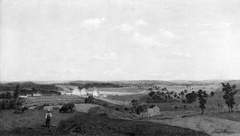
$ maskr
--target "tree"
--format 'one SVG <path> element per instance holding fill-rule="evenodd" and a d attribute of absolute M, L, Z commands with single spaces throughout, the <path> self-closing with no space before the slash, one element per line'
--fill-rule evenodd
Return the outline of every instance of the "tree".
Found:
<path fill-rule="evenodd" d="M 5 97 L 5 98 L 10 99 L 12 96 L 13 95 L 9 92 L 6 92 Z"/>
<path fill-rule="evenodd" d="M 236 105 L 234 97 L 237 91 L 236 89 L 236 85 L 232 85 L 232 86 L 228 83 L 226 84 L 222 83 L 223 89 L 222 87 L 222 91 L 226 94 L 223 95 L 224 100 L 225 98 L 225 103 L 226 103 L 229 109 L 228 113 L 229 112 L 232 112 L 233 106 L 235 103 Z"/>
<path fill-rule="evenodd" d="M 139 115 L 142 111 L 143 113 L 144 109 L 142 105 L 138 106 L 136 109 L 136 113 Z"/>
<path fill-rule="evenodd" d="M 207 103 L 207 99 L 208 95 L 207 95 L 206 91 L 203 91 L 200 89 L 197 94 L 200 106 L 199 104 L 199 108 L 203 109 L 202 110 L 202 115 L 204 112 L 205 107 L 206 109 L 205 104 Z"/>
<path fill-rule="evenodd" d="M 180 94 L 182 97 L 183 98 L 185 94 L 184 91 L 181 91 Z"/>
<path fill-rule="evenodd" d="M 139 105 L 139 101 L 134 99 L 131 101 L 131 103 L 135 108 Z"/>
<path fill-rule="evenodd" d="M 154 90 L 153 92 L 152 90 L 148 95 L 151 97 L 153 97 L 155 94 Z"/>
<path fill-rule="evenodd" d="M 185 98 L 186 96 L 186 103 L 191 103 L 195 102 L 197 98 L 197 93 L 196 95 L 195 91 L 191 91 L 193 92 L 186 94 Z"/>
<path fill-rule="evenodd" d="M 15 99 L 18 98 L 19 94 L 19 89 L 20 91 L 18 83 L 17 85 L 14 92 L 14 97 Z"/>
<path fill-rule="evenodd" d="M 187 90 L 185 88 L 184 93 L 187 93 Z"/>
<path fill-rule="evenodd" d="M 214 95 L 214 92 L 212 90 L 210 94 L 213 98 Z"/>
<path fill-rule="evenodd" d="M 86 98 L 85 99 L 85 103 L 93 103 L 93 99 L 95 98 L 91 95 Z"/>

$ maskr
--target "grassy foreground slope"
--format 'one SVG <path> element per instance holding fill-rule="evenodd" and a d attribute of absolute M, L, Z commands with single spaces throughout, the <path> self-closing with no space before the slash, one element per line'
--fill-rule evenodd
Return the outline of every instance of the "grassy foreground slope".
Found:
<path fill-rule="evenodd" d="M 97 135 L 106 136 L 161 136 L 194 136 L 206 136 L 207 134 L 203 132 L 195 131 L 190 129 L 172 126 L 168 125 L 151 123 L 152 122 L 140 121 L 121 120 L 119 119 L 111 119 L 104 116 L 90 114 L 80 113 L 73 117 L 59 123 L 58 128 L 58 134 L 65 135 L 65 134 L 82 135 L 88 135 L 93 136 Z"/>

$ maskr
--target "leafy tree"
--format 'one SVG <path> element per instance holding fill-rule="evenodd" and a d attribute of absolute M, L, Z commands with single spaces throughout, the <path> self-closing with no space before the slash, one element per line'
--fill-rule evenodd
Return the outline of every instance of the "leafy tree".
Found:
<path fill-rule="evenodd" d="M 210 94 L 213 98 L 214 95 L 214 92 L 212 90 Z"/>
<path fill-rule="evenodd" d="M 181 91 L 180 94 L 182 97 L 182 99 L 185 94 L 184 91 Z"/>
<path fill-rule="evenodd" d="M 175 92 L 174 97 L 177 98 L 177 94 Z"/>
<path fill-rule="evenodd" d="M 185 98 L 186 96 L 186 103 L 191 103 L 195 102 L 197 98 L 197 93 L 196 95 L 195 91 L 191 91 L 193 92 L 186 94 Z"/>
<path fill-rule="evenodd" d="M 11 99 L 12 95 L 10 92 L 6 92 L 5 98 L 9 99 L 10 97 Z"/>
<path fill-rule="evenodd" d="M 17 85 L 14 92 L 14 98 L 18 98 L 19 94 L 19 90 L 20 90 L 18 83 Z"/>
<path fill-rule="evenodd" d="M 95 98 L 91 95 L 86 98 L 85 99 L 85 103 L 93 103 L 93 99 Z"/>
<path fill-rule="evenodd" d="M 144 109 L 142 105 L 138 106 L 136 109 L 136 113 L 139 115 L 142 111 L 143 113 Z"/>
<path fill-rule="evenodd" d="M 153 92 L 152 90 L 148 95 L 151 97 L 153 97 L 155 94 L 154 90 Z"/>
<path fill-rule="evenodd" d="M 229 109 L 229 112 L 232 112 L 233 105 L 236 104 L 235 101 L 234 97 L 237 91 L 236 89 L 236 85 L 232 85 L 232 86 L 228 83 L 226 84 L 222 83 L 223 89 L 222 87 L 222 91 L 226 94 L 223 95 L 224 100 L 225 98 L 225 103 L 226 103 Z"/>
<path fill-rule="evenodd" d="M 207 103 L 207 99 L 208 95 L 207 95 L 206 91 L 203 91 L 200 89 L 197 94 L 200 106 L 199 104 L 199 108 L 203 109 L 202 110 L 202 115 L 204 112 L 205 107 L 206 109 L 205 104 Z"/>
<path fill-rule="evenodd" d="M 185 88 L 184 93 L 187 93 L 187 90 Z"/>
<path fill-rule="evenodd" d="M 131 104 L 135 107 L 137 107 L 139 105 L 139 101 L 134 99 L 131 101 Z"/>

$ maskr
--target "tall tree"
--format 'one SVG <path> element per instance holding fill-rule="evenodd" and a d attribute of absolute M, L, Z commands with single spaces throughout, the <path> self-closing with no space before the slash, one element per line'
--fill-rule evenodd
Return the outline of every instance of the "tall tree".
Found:
<path fill-rule="evenodd" d="M 235 103 L 236 105 L 234 97 L 237 91 L 236 89 L 236 85 L 232 85 L 231 87 L 230 83 L 224 84 L 223 82 L 222 84 L 222 88 L 223 86 L 222 90 L 225 94 L 223 96 L 224 100 L 225 98 L 225 103 L 226 103 L 229 109 L 228 113 L 229 112 L 232 112 L 233 106 Z"/>
<path fill-rule="evenodd" d="M 205 104 L 207 103 L 207 99 L 208 95 L 207 95 L 206 91 L 203 91 L 200 89 L 197 94 L 200 106 L 199 104 L 199 108 L 203 109 L 202 110 L 202 115 L 204 112 L 205 107 L 206 109 Z"/>
<path fill-rule="evenodd" d="M 213 98 L 214 95 L 214 92 L 212 90 L 210 94 Z"/>
<path fill-rule="evenodd" d="M 20 88 L 18 84 L 17 85 L 14 92 L 14 98 L 18 98 L 19 94 L 19 92 Z"/>
<path fill-rule="evenodd" d="M 135 108 L 139 105 L 139 101 L 134 99 L 131 101 L 131 103 L 134 107 Z"/>

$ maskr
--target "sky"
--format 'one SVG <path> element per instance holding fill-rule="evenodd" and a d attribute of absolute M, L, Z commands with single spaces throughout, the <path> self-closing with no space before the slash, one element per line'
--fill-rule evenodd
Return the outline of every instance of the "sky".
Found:
<path fill-rule="evenodd" d="M 80 80 L 99 80 L 103 81 L 116 80 L 194 80 L 231 79 L 240 79 L 240 1 L 236 0 L 180 0 L 95 0 L 1 0 L 0 33 L 0 81 L 37 81 Z"/>

